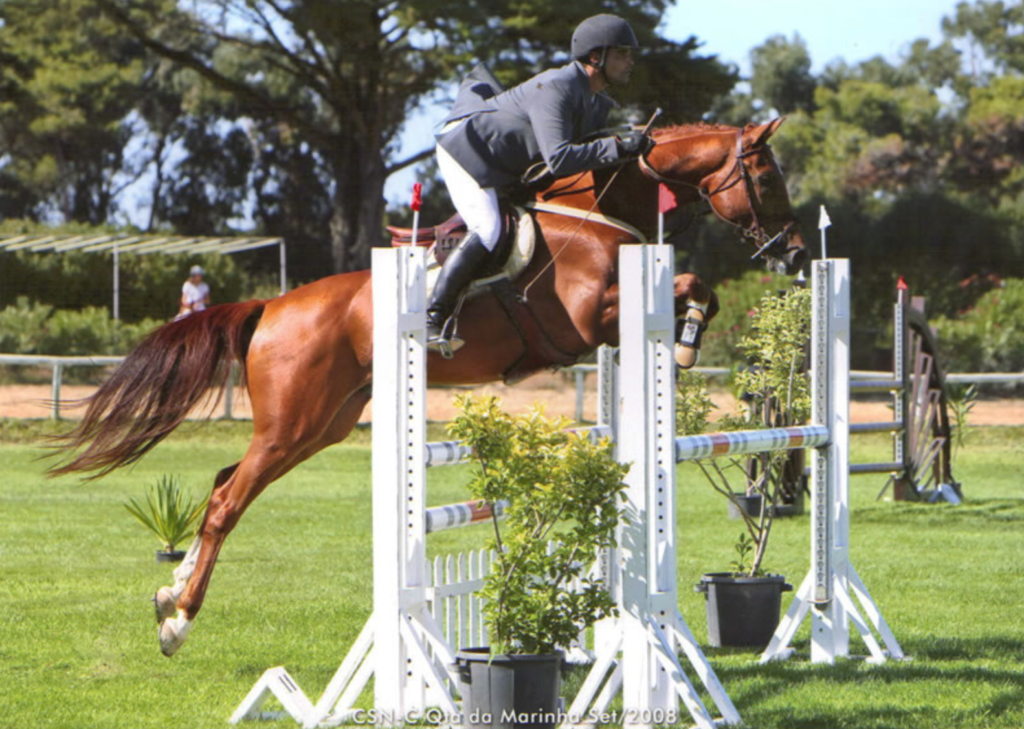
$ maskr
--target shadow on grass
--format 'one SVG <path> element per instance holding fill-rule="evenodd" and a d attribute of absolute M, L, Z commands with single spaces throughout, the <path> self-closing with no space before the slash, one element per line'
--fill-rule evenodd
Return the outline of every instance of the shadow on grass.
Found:
<path fill-rule="evenodd" d="M 969 499 L 959 506 L 941 504 L 889 503 L 855 509 L 854 517 L 858 524 L 899 525 L 903 527 L 914 524 L 927 527 L 945 524 L 976 524 L 1009 523 L 1024 521 L 1024 499 L 997 498 L 983 499 Z"/>
<path fill-rule="evenodd" d="M 1017 671 L 971 664 L 985 659 L 1024 666 L 1024 644 L 1007 639 L 984 639 L 929 638 L 915 640 L 904 646 L 913 660 L 871 665 L 859 659 L 841 660 L 833 665 L 810 664 L 808 643 L 797 644 L 798 659 L 759 665 L 756 653 L 742 650 L 716 649 L 706 651 L 719 679 L 748 726 L 817 729 L 950 726 L 961 725 L 976 726 L 979 715 L 997 721 L 1006 713 L 1019 712 L 1024 701 L 1024 667 Z M 564 676 L 563 695 L 569 705 L 586 676 L 590 666 L 574 666 Z M 990 695 L 972 706 L 945 703 L 941 697 L 954 684 L 961 695 Z M 908 689 L 916 699 L 905 708 L 887 697 L 885 686 L 904 686 L 891 694 L 903 697 Z M 779 708 L 779 698 L 794 695 L 792 706 Z M 621 698 L 614 699 L 611 709 L 621 708 Z M 849 688 L 862 697 L 851 702 Z M 708 708 L 714 706 L 707 695 L 703 695 Z M 688 669 L 691 680 L 698 681 Z"/>
<path fill-rule="evenodd" d="M 928 637 L 914 639 L 906 644 L 905 650 L 915 658 L 928 661 L 973 661 L 989 659 L 1003 662 L 1010 661 L 1020 664 L 1024 675 L 1024 643 L 1018 639 L 986 637 L 987 638 L 968 639 L 952 637 Z"/>
<path fill-rule="evenodd" d="M 1011 711 L 1019 711 L 1024 700 L 1024 669 L 1017 671 L 966 664 L 984 658 L 1020 662 L 1024 657 L 1024 646 L 1009 640 L 964 640 L 939 638 L 916 642 L 907 647 L 910 661 L 891 661 L 879 666 L 867 664 L 861 659 L 841 660 L 833 665 L 818 665 L 807 662 L 808 645 L 798 647 L 798 653 L 803 659 L 759 665 L 753 655 L 749 663 L 717 665 L 716 672 L 745 720 L 755 725 L 792 727 L 797 729 L 831 727 L 908 727 L 947 726 L 958 716 L 966 725 L 979 712 L 990 718 L 996 718 Z M 842 698 L 837 699 L 835 710 L 816 711 L 802 716 L 767 705 L 776 702 L 778 697 L 804 688 L 824 694 L 833 690 L 838 696 L 847 694 L 836 687 L 848 686 L 862 691 L 865 696 L 887 694 L 881 686 L 898 684 L 910 687 L 925 700 L 930 694 L 936 697 L 935 706 L 922 706 L 920 701 L 911 709 L 883 705 L 884 699 L 873 707 L 851 706 Z M 961 695 L 974 694 L 970 686 L 1000 688 L 996 694 L 976 707 L 944 706 L 940 695 L 954 684 Z"/>

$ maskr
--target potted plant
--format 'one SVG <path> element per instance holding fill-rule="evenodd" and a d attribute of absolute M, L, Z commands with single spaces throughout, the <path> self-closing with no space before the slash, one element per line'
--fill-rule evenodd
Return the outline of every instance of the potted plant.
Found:
<path fill-rule="evenodd" d="M 780 515 L 789 484 L 795 480 L 785 470 L 793 467 L 789 452 L 777 451 L 746 458 L 704 459 L 694 462 L 711 485 L 729 499 L 745 527 L 736 544 L 737 557 L 730 571 L 705 574 L 696 589 L 706 595 L 709 642 L 712 646 L 762 647 L 767 645 L 779 621 L 782 592 L 792 589 L 783 576 L 769 574 L 762 567 L 776 515 Z M 804 361 L 810 330 L 810 291 L 796 287 L 783 296 L 765 295 L 754 313 L 751 334 L 741 340 L 739 347 L 753 365 L 735 376 L 734 384 L 748 405 L 746 414 L 725 417 L 714 424 L 717 430 L 750 429 L 754 427 L 782 427 L 806 421 L 810 411 L 810 390 Z M 678 380 L 677 428 L 684 435 L 703 431 L 712 406 L 702 374 L 684 371 Z M 744 484 L 738 492 L 731 487 L 733 478 Z"/>
<path fill-rule="evenodd" d="M 195 534 L 197 523 L 204 512 L 207 504 L 206 498 L 194 506 L 192 496 L 184 494 L 177 478 L 165 475 L 155 484 L 149 487 L 145 504 L 141 504 L 133 498 L 124 504 L 125 508 L 141 523 L 155 535 L 164 548 L 156 552 L 156 562 L 175 562 L 183 560 L 185 553 L 174 548 Z"/>
<path fill-rule="evenodd" d="M 548 420 L 539 407 L 517 417 L 503 412 L 497 398 L 456 397 L 460 414 L 449 426 L 449 434 L 472 447 L 476 467 L 470 487 L 473 496 L 488 503 L 507 502 L 502 522 L 492 517 L 493 533 L 488 545 L 496 554 L 482 592 L 490 646 L 459 650 L 457 661 L 466 727 L 552 727 L 556 724 L 563 654 L 559 647 L 568 645 L 587 627 L 616 613 L 615 603 L 602 582 L 587 573 L 598 552 L 613 545 L 625 488 L 623 479 L 628 469 L 613 458 L 610 442 L 592 443 L 585 434 L 567 432 L 568 419 Z"/>

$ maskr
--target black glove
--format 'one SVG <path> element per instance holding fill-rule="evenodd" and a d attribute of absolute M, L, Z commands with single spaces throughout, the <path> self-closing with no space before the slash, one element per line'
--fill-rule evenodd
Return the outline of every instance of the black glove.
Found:
<path fill-rule="evenodd" d="M 654 139 L 638 131 L 630 131 L 616 136 L 616 140 L 619 151 L 621 157 L 634 158 L 646 155 L 655 145 Z"/>

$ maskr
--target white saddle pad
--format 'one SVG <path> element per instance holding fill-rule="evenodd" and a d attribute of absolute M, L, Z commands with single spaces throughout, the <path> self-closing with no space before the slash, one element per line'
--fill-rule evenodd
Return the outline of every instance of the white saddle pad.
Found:
<path fill-rule="evenodd" d="M 536 232 L 533 217 L 527 210 L 517 206 L 515 210 L 518 225 L 516 239 L 504 268 L 500 273 L 473 282 L 468 290 L 467 296 L 471 297 L 479 294 L 490 284 L 503 278 L 514 280 L 526 268 L 535 252 L 536 242 Z M 427 299 L 429 300 L 440 272 L 441 267 L 434 256 L 435 245 L 430 248 L 427 269 Z"/>

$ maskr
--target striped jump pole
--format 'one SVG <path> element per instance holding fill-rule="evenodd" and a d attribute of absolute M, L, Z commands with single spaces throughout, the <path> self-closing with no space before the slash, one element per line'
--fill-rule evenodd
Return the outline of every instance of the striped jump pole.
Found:
<path fill-rule="evenodd" d="M 472 449 L 458 441 L 441 441 L 425 443 L 425 467 L 434 467 L 454 465 L 470 462 L 472 456 Z M 569 429 L 565 432 L 576 433 L 586 433 L 589 439 L 594 442 L 603 438 L 615 438 L 612 428 L 599 421 L 597 425 L 591 427 L 575 429 Z M 602 383 L 600 388 L 602 392 L 606 385 Z"/>
<path fill-rule="evenodd" d="M 476 500 L 434 507 L 430 507 L 425 510 L 425 530 L 427 534 L 468 526 L 490 520 L 493 517 L 502 517 L 508 505 L 508 501 L 499 501 L 491 505 L 484 501 Z"/>
<path fill-rule="evenodd" d="M 719 456 L 754 454 L 775 450 L 804 448 L 821 446 L 829 443 L 830 433 L 826 425 L 804 425 L 790 427 L 685 436 L 677 438 L 675 442 L 676 462 Z"/>

